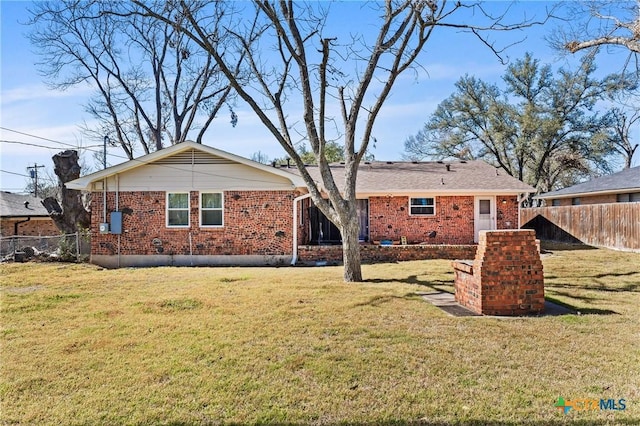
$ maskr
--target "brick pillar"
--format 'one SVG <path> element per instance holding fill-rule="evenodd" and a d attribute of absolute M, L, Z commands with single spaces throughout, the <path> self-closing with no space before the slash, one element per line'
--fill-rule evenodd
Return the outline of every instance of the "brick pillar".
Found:
<path fill-rule="evenodd" d="M 544 288 L 543 269 L 536 243 L 534 230 L 498 230 L 496 231 L 481 231 L 477 250 L 470 276 L 466 276 L 463 267 L 456 267 L 456 301 L 476 312 L 487 315 L 519 315 L 542 312 L 544 308 Z"/>

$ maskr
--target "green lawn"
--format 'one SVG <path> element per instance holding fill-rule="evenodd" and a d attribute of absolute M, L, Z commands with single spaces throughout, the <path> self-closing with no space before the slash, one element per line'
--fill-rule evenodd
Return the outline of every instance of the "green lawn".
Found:
<path fill-rule="evenodd" d="M 341 268 L 168 268 L 104 270 L 88 265 L 58 264 L 3 264 L 1 293 L 0 424 L 214 424 L 227 423 L 352 424 L 640 424 L 640 254 L 556 247 L 543 257 L 547 297 L 577 309 L 581 314 L 533 318 L 451 317 L 422 299 L 420 293 L 442 290 L 453 291 L 450 261 L 422 261 L 364 266 L 365 284 L 343 284 Z M 571 411 L 565 415 L 553 406 L 559 395 L 566 399 L 626 399 L 625 411 Z"/>

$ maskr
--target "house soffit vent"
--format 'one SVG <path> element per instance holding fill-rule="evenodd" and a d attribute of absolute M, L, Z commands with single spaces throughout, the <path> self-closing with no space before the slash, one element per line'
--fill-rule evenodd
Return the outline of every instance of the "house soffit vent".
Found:
<path fill-rule="evenodd" d="M 164 165 L 182 165 L 205 164 L 234 164 L 234 162 L 228 159 L 196 150 L 192 149 L 172 155 L 172 156 L 157 160 L 153 164 Z"/>

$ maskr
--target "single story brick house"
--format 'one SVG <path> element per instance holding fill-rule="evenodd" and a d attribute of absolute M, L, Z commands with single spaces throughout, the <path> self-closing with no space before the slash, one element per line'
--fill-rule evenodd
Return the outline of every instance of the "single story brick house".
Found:
<path fill-rule="evenodd" d="M 616 173 L 599 177 L 583 183 L 578 184 L 558 190 L 545 193 L 534 197 L 535 199 L 544 200 L 547 206 L 562 206 L 611 203 L 624 202 L 640 202 L 640 166 L 628 168 Z"/>
<path fill-rule="evenodd" d="M 313 205 L 306 186 L 295 168 L 269 166 L 201 144 L 185 142 L 66 183 L 68 188 L 92 192 L 92 262 L 106 267 L 168 265 L 281 265 L 297 262 L 298 246 L 340 244 L 340 234 Z M 375 244 L 387 240 L 411 244 L 473 244 L 482 229 L 514 229 L 518 227 L 520 202 L 535 189 L 481 161 L 455 162 L 368 162 L 360 165 L 357 190 L 362 244 Z M 331 167 L 339 183 L 344 166 L 337 164 Z M 308 166 L 311 176 L 317 176 L 316 167 Z"/>
<path fill-rule="evenodd" d="M 29 195 L 16 194 L 4 191 L 0 191 L 0 236 L 4 237 L 17 236 L 46 236 L 59 235 L 60 232 L 42 204 L 42 199 Z"/>

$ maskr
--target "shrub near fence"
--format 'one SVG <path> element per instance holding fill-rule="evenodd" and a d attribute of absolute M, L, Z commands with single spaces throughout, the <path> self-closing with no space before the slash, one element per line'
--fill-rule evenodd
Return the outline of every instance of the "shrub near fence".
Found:
<path fill-rule="evenodd" d="M 55 236 L 18 236 L 0 237 L 0 259 L 3 261 L 23 261 L 32 259 L 70 261 L 83 261 L 87 259 L 90 253 L 90 234 L 87 232 L 77 232 L 72 234 L 63 234 Z"/>
<path fill-rule="evenodd" d="M 574 206 L 527 208 L 522 209 L 520 219 L 522 228 L 535 229 L 537 238 L 545 240 L 551 240 L 575 243 L 579 242 L 594 246 L 627 251 L 635 251 L 640 252 L 640 202 L 626 203 L 591 204 Z"/>

